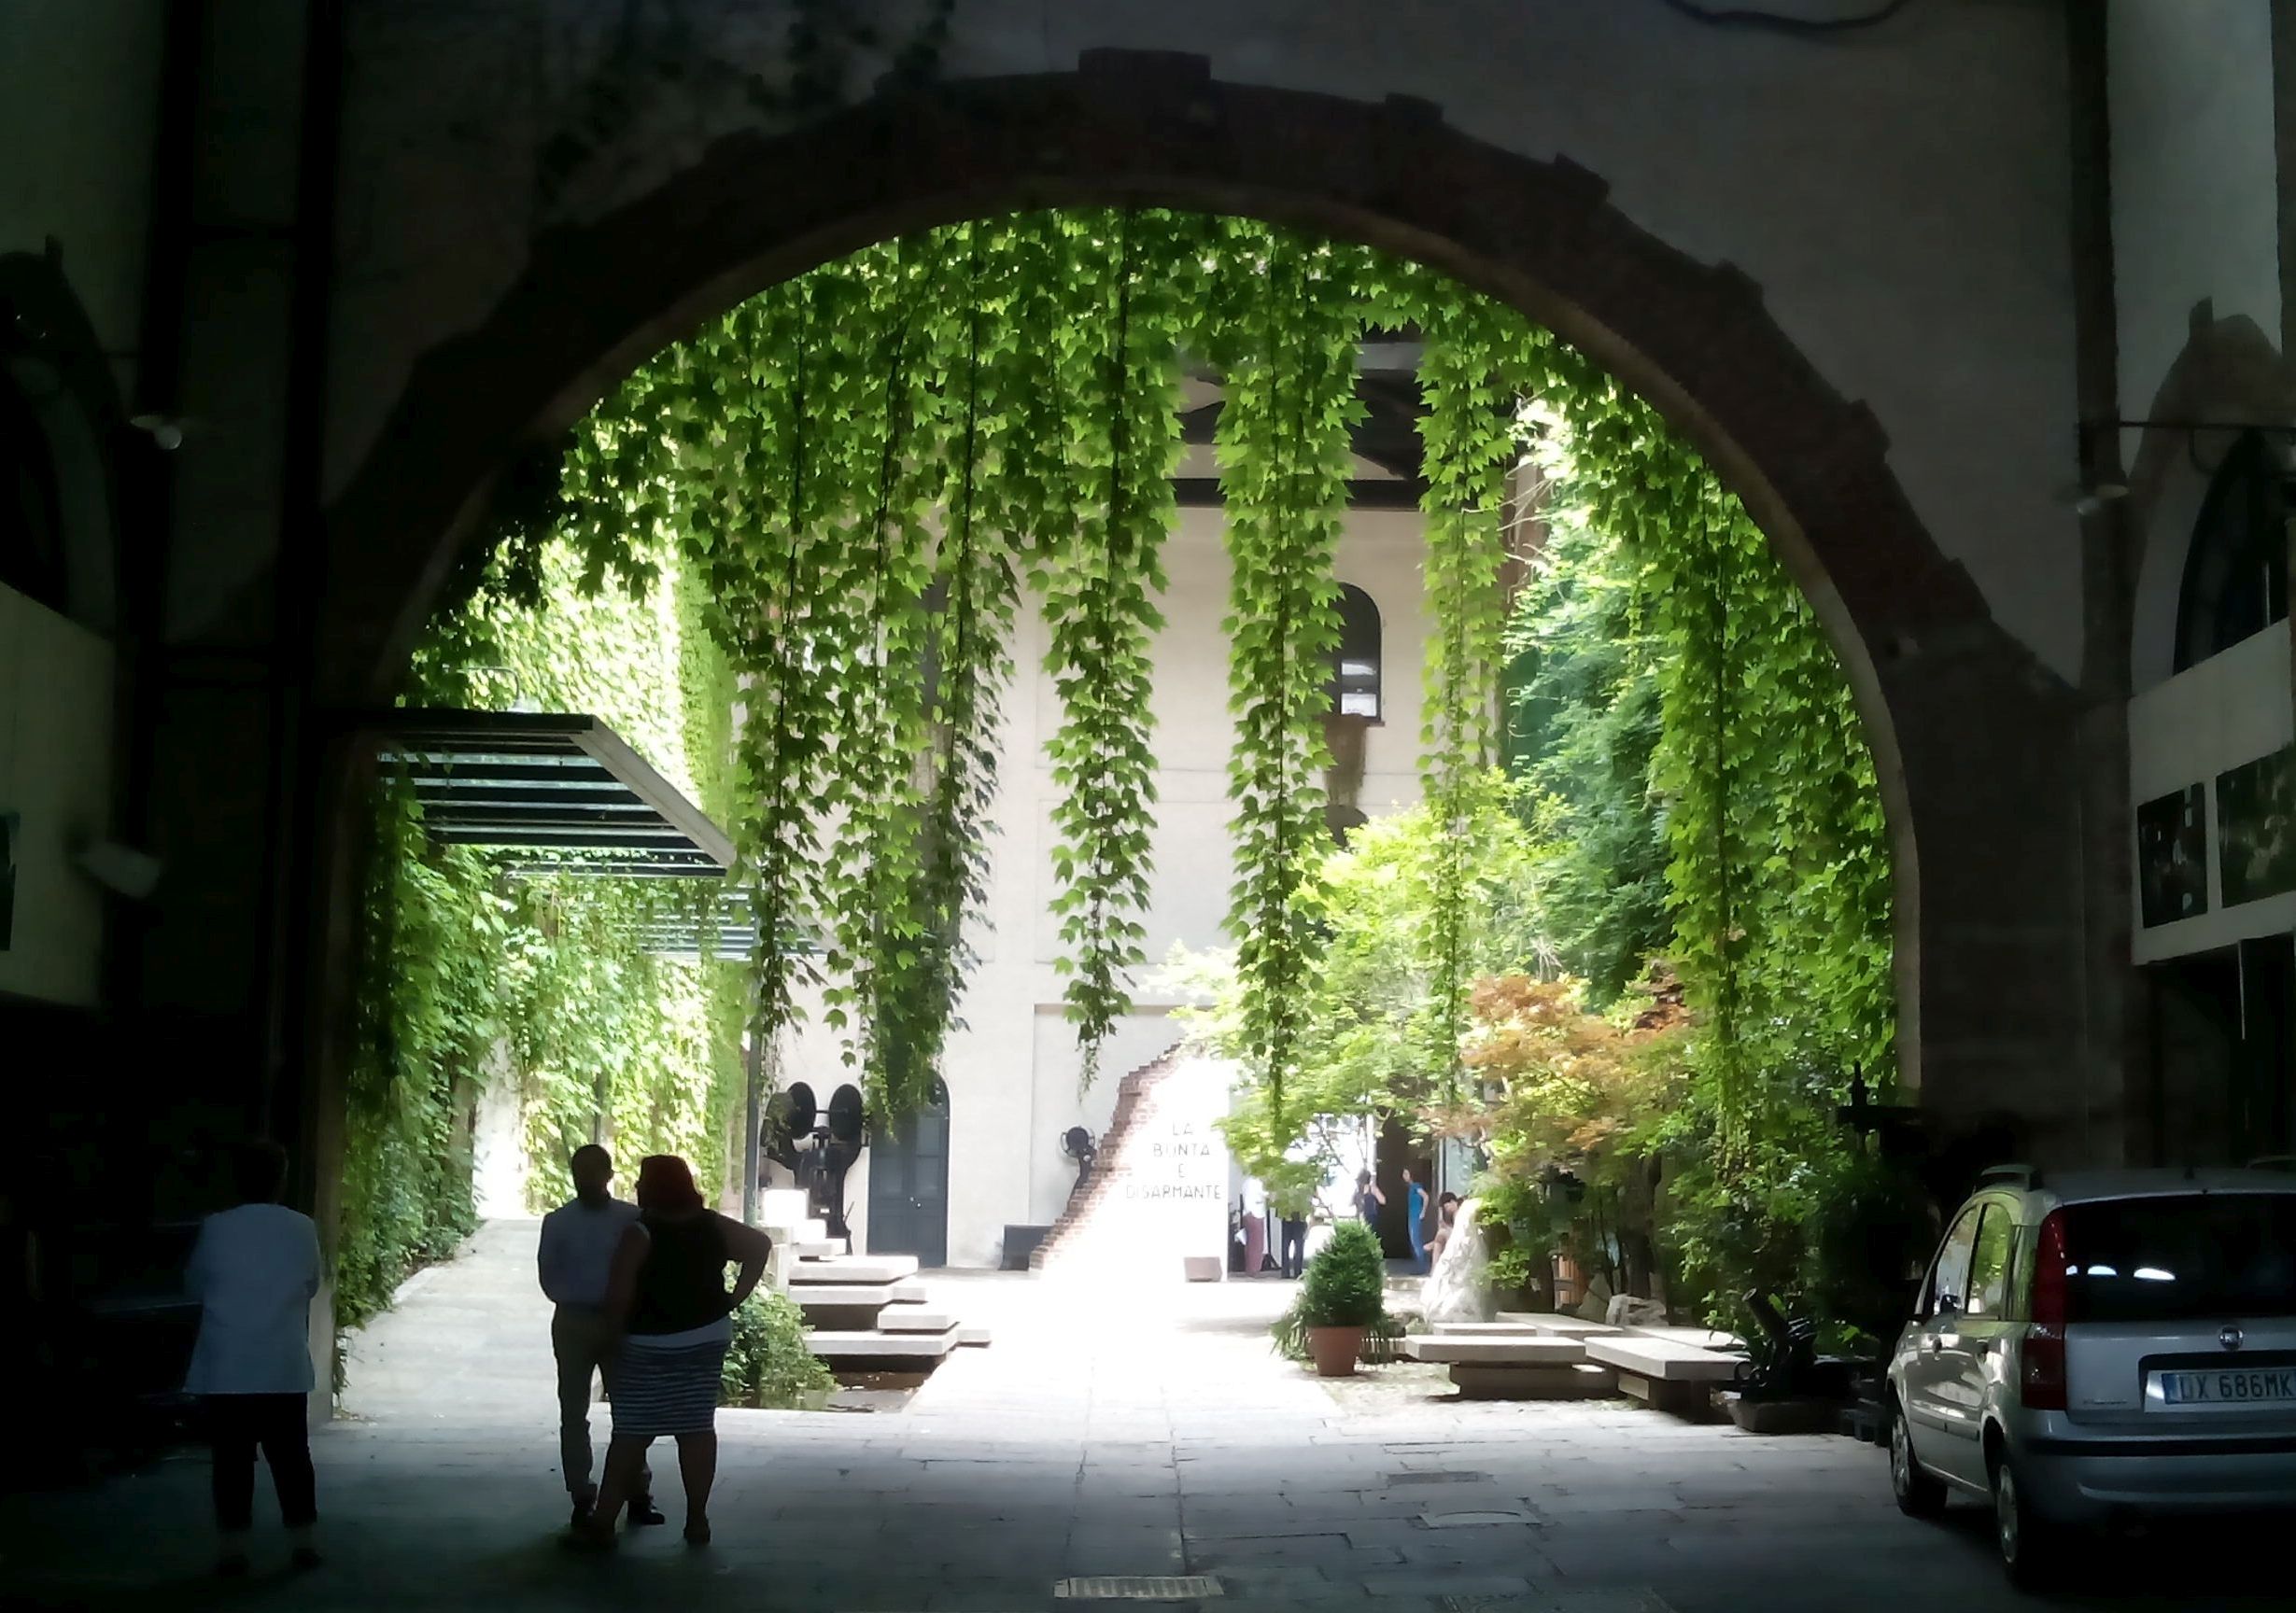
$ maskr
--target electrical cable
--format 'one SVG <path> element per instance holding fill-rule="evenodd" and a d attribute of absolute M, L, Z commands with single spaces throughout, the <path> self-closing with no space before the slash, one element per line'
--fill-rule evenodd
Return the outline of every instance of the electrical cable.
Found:
<path fill-rule="evenodd" d="M 1719 27 L 1743 27 L 1803 37 L 1821 37 L 1856 31 L 1884 23 L 1907 7 L 1911 0 L 1887 0 L 1870 12 L 1837 18 L 1804 18 L 1749 8 L 1710 7 L 1696 0 L 1661 0 L 1666 7 L 1703 24 Z"/>

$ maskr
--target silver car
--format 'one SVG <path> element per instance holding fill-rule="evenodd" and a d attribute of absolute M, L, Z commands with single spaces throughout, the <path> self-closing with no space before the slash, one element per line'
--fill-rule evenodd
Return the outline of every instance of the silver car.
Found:
<path fill-rule="evenodd" d="M 2296 1174 L 2275 1170 L 2049 1171 L 2010 1166 L 1991 1171 L 1951 1221 L 1888 1368 L 1891 1472 L 1897 1505 L 1910 1516 L 1936 1517 L 1954 1489 L 1989 1499 L 2004 1564 L 2021 1585 L 2046 1580 L 2071 1529 L 2134 1516 L 2296 1506 Z"/>

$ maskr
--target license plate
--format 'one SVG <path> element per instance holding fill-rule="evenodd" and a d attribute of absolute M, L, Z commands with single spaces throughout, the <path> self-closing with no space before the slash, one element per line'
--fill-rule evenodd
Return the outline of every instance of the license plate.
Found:
<path fill-rule="evenodd" d="M 2154 1395 L 2148 1397 L 2165 1410 L 2207 1410 L 2250 1406 L 2296 1407 L 2296 1367 L 2283 1368 L 2158 1372 L 2153 1375 Z"/>

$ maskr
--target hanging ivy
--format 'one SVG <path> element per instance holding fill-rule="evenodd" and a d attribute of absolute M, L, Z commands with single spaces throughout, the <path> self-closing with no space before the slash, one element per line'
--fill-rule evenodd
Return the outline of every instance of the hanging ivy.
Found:
<path fill-rule="evenodd" d="M 1271 1115 L 1280 1126 L 1285 1081 L 1292 1073 L 1321 934 L 1320 869 L 1328 848 L 1318 776 L 1330 760 L 1324 736 L 1330 662 L 1339 633 L 1334 560 L 1345 515 L 1354 425 L 1363 414 L 1354 384 L 1364 319 L 1359 273 L 1363 255 L 1259 224 L 1233 223 L 1222 234 L 1223 259 L 1255 265 L 1253 277 L 1232 276 L 1206 344 L 1220 362 L 1223 385 L 1217 442 L 1230 568 L 1230 709 L 1236 724 L 1229 774 L 1236 874 L 1228 922 L 1235 940 L 1242 1038 L 1266 1079 Z"/>
<path fill-rule="evenodd" d="M 1828 1029 L 1796 1033 L 1796 1059 L 1887 1058 L 1886 867 L 1863 748 L 1828 649 L 1789 584 L 1772 583 L 1758 536 L 1698 459 L 1591 365 L 1503 308 L 1423 270 L 1261 226 L 1134 208 L 1044 213 L 928 232 L 834 263 L 764 294 L 649 365 L 600 409 L 565 470 L 570 536 L 594 585 L 618 575 L 642 587 L 645 564 L 616 546 L 625 529 L 660 524 L 679 537 L 742 694 L 735 829 L 766 939 L 754 968 L 759 1030 L 792 1026 L 811 975 L 792 938 L 824 935 L 826 1011 L 890 1117 L 928 1093 L 972 958 L 965 935 L 983 895 L 1001 694 L 1008 677 L 1021 577 L 1042 610 L 1061 723 L 1048 748 L 1063 993 L 1089 1079 L 1141 961 L 1155 794 L 1149 688 L 1184 360 L 1209 365 L 1229 391 L 1218 445 L 1229 516 L 1237 857 L 1231 919 L 1249 990 L 1252 1057 L 1280 1090 L 1318 944 L 1317 785 L 1334 546 L 1348 462 L 1353 345 L 1371 325 L 1420 330 L 1429 633 L 1422 783 L 1437 822 L 1463 823 L 1495 750 L 1493 716 L 1505 617 L 1503 522 L 1527 397 L 1562 422 L 1595 517 L 1622 534 L 1648 633 L 1677 651 L 1662 688 L 1669 923 L 1710 1034 L 1722 1107 L 1751 1115 L 1758 1096 L 1739 1074 L 1781 1058 L 1775 1014 L 1822 923 L 1877 938 L 1827 963 Z M 1426 914 L 1434 965 L 1426 1059 L 1438 1087 L 1456 1081 L 1468 974 L 1469 836 L 1444 838 Z"/>
<path fill-rule="evenodd" d="M 1175 245 L 1198 236 L 1169 215 L 1126 210 L 1071 222 L 1056 215 L 1068 247 L 1057 282 L 1082 297 L 1084 318 L 1066 322 L 1094 345 L 1090 390 L 1056 386 L 1052 397 L 1069 403 L 1070 465 L 1087 474 L 1087 497 L 1064 542 L 1055 531 L 1032 577 L 1041 597 L 1050 642 L 1045 663 L 1063 706 L 1063 721 L 1048 747 L 1055 787 L 1052 911 L 1060 918 L 1066 1007 L 1078 1038 L 1084 1084 L 1096 1074 L 1100 1045 L 1130 1005 L 1127 973 L 1144 961 L 1141 915 L 1148 901 L 1155 762 L 1151 745 L 1151 642 L 1163 622 L 1157 601 L 1165 582 L 1160 553 L 1175 511 L 1171 479 L 1180 449 L 1177 406 L 1179 350 L 1186 330 Z"/>
<path fill-rule="evenodd" d="M 1495 761 L 1495 702 L 1507 610 L 1500 578 L 1506 555 L 1503 529 L 1509 474 L 1518 459 L 1517 418 L 1523 382 L 1535 364 L 1535 334 L 1510 310 L 1446 286 L 1420 292 L 1420 320 L 1426 340 L 1420 369 L 1428 611 L 1432 624 L 1427 646 L 1420 763 L 1423 791 L 1444 831 L 1430 921 L 1434 932 L 1430 1067 L 1447 1101 L 1456 1097 L 1469 988 L 1467 921 L 1470 805 L 1477 779 Z"/>

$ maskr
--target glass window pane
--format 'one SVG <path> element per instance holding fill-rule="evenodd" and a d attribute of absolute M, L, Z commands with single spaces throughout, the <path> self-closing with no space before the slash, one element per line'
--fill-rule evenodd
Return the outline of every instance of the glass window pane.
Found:
<path fill-rule="evenodd" d="M 2070 1321 L 2146 1322 L 2296 1316 L 2296 1194 L 2191 1194 L 2134 1199 L 2070 1206 L 2065 1212 Z"/>
<path fill-rule="evenodd" d="M 2006 1310 L 2015 1227 L 2010 1212 L 2002 1204 L 1987 1206 L 1973 1247 L 1966 1311 L 1972 1316 L 1998 1316 Z"/>
<path fill-rule="evenodd" d="M 1979 1211 L 1973 1207 L 1965 1213 L 1954 1225 L 1938 1255 L 1931 1284 L 1932 1311 L 1938 1301 L 1949 1300 L 1958 1309 L 1965 1294 Z"/>

